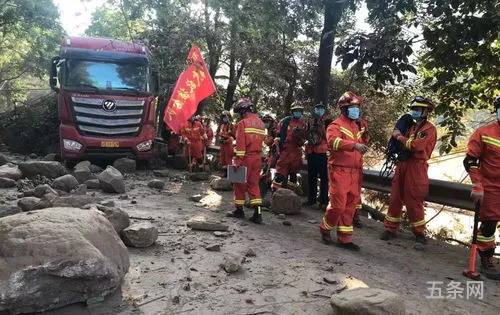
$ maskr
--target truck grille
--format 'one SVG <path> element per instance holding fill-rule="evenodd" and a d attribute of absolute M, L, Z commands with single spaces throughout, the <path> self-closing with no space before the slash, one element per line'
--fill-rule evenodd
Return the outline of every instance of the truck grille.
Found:
<path fill-rule="evenodd" d="M 111 136 L 116 137 L 124 137 L 137 136 L 140 130 L 141 123 L 144 116 L 144 100 L 115 100 L 116 108 L 114 111 L 107 111 L 103 109 L 103 101 L 109 99 L 97 98 L 88 98 L 72 97 L 72 106 L 75 117 L 77 128 L 82 135 L 100 137 L 106 138 Z"/>

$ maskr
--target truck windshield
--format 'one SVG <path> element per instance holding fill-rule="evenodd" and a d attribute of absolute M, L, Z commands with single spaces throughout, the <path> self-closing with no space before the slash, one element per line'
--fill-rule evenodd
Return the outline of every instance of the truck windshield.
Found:
<path fill-rule="evenodd" d="M 111 90 L 132 91 L 146 93 L 150 92 L 150 86 L 148 80 L 148 69 L 147 65 L 132 63 L 120 63 L 80 60 L 74 59 L 67 61 L 67 74 L 65 82 L 67 87 L 92 87 L 101 91 Z"/>

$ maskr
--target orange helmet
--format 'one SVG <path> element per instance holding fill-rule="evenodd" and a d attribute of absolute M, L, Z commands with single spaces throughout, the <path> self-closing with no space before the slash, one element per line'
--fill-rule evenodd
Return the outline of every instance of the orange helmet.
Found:
<path fill-rule="evenodd" d="M 350 91 L 347 91 L 340 97 L 336 105 L 340 108 L 353 105 L 361 105 L 363 101 L 362 97 Z"/>

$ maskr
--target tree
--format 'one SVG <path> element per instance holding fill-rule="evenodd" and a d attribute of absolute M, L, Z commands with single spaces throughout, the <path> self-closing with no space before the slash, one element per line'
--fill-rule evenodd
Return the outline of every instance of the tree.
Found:
<path fill-rule="evenodd" d="M 145 26 L 142 18 L 134 19 L 130 19 L 131 13 L 118 7 L 111 7 L 105 4 L 98 8 L 92 13 L 91 22 L 88 28 L 84 31 L 87 36 L 106 37 L 124 40 L 132 40 L 140 35 L 144 30 Z"/>

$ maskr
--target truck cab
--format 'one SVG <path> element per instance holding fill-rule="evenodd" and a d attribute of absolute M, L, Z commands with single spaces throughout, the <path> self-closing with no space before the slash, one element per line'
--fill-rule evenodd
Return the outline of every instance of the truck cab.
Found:
<path fill-rule="evenodd" d="M 151 64 L 148 50 L 144 45 L 111 39 L 76 37 L 65 37 L 61 44 L 59 55 L 52 59 L 50 74 L 50 86 L 58 95 L 58 113 L 60 121 L 59 129 L 61 158 L 72 163 L 85 159 L 114 159 L 122 157 L 130 157 L 139 160 L 151 160 L 153 156 L 153 140 L 155 136 L 157 76 Z"/>

